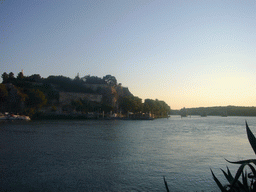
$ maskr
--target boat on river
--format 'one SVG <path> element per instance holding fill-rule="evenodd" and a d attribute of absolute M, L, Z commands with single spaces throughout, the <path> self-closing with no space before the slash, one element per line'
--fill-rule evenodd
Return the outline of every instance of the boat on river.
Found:
<path fill-rule="evenodd" d="M 31 120 L 29 116 L 21 115 L 7 114 L 0 116 L 0 120 L 23 120 L 27 121 Z"/>

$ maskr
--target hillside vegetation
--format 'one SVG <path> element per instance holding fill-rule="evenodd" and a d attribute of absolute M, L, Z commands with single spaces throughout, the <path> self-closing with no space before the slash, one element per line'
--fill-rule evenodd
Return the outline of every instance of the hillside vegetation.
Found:
<path fill-rule="evenodd" d="M 24 76 L 21 71 L 16 77 L 11 71 L 8 75 L 5 71 L 2 75 L 3 82 L 0 85 L 0 112 L 7 112 L 18 113 L 33 116 L 36 112 L 67 113 L 78 113 L 82 114 L 92 112 L 100 113 L 104 111 L 106 113 L 125 115 L 130 113 L 135 114 L 142 114 L 144 113 L 151 114 L 155 117 L 166 117 L 170 112 L 170 107 L 163 101 L 148 99 L 146 99 L 143 104 L 142 99 L 132 94 L 127 87 L 123 87 L 120 83 L 118 85 L 116 78 L 111 75 L 107 75 L 102 78 L 88 75 L 81 78 L 78 75 L 73 79 L 63 76 L 50 76 L 46 78 L 42 78 L 39 74 L 34 74 L 30 76 Z M 70 99 L 70 103 L 60 103 L 60 96 L 67 95 L 71 96 L 73 92 L 74 97 Z M 82 95 L 83 97 L 77 99 L 77 95 Z M 99 98 L 96 100 L 91 98 Z"/>

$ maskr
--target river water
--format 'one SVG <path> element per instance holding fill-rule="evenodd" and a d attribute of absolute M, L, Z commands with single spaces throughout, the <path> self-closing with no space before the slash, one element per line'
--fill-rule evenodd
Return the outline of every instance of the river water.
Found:
<path fill-rule="evenodd" d="M 14 122 L 0 124 L 0 191 L 124 191 L 165 191 L 163 177 L 164 175 L 171 191 L 219 191 L 212 177 L 210 167 L 223 184 L 227 183 L 219 168 L 225 169 L 228 165 L 233 174 L 238 166 L 227 163 L 224 158 L 233 161 L 256 157 L 247 139 L 245 127 L 245 119 L 256 136 L 256 117 L 201 117 L 195 116 L 183 118 L 175 116 L 168 119 L 158 119 L 151 121 L 100 120 L 72 121 L 46 121 Z"/>

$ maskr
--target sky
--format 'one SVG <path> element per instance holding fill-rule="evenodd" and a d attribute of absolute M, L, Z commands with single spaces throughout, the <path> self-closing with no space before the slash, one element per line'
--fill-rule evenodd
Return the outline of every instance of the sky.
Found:
<path fill-rule="evenodd" d="M 115 76 L 118 82 L 129 89 L 132 94 L 142 99 L 156 99 L 165 101 L 172 109 L 233 105 L 238 106 L 256 106 L 256 35 L 256 1 L 218 0 L 74 0 L 0 0 L 0 73 L 7 72 L 12 72 L 16 75 L 23 70 L 26 77 L 37 73 L 46 78 L 51 75 L 61 75 L 73 78 L 79 73 L 80 78 L 87 75 L 102 77 L 109 74 Z"/>

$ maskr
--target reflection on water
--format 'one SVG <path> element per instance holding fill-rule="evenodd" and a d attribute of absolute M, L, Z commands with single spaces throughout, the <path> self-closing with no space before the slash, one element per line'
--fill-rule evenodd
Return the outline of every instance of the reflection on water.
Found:
<path fill-rule="evenodd" d="M 15 123 L 0 124 L 0 152 L 1 156 L 0 169 L 1 182 L 0 190 L 27 191 L 165 191 L 163 180 L 164 175 L 172 191 L 219 191 L 212 178 L 210 168 L 215 172 L 217 177 L 225 181 L 219 168 L 225 169 L 227 164 L 234 172 L 237 167 L 226 162 L 224 158 L 235 161 L 247 158 L 254 158 L 253 152 L 247 140 L 244 121 L 247 120 L 252 131 L 256 134 L 256 118 L 252 117 L 202 117 L 181 118 L 177 116 L 166 119 L 159 119 L 152 121 L 40 121 L 19 124 Z"/>

